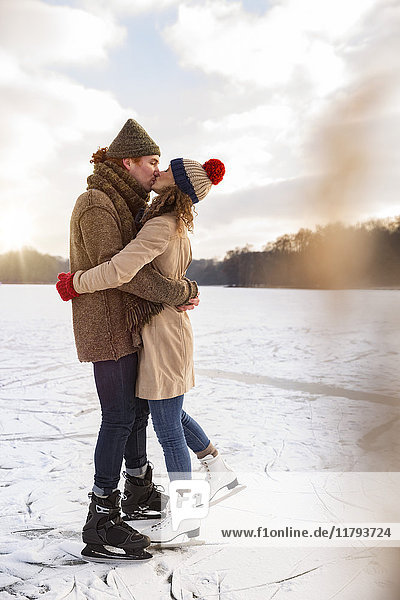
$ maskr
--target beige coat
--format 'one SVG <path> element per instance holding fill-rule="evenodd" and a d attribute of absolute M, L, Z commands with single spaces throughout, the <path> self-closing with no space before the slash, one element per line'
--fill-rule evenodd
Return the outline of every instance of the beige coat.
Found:
<path fill-rule="evenodd" d="M 151 262 L 154 269 L 164 276 L 178 280 L 183 277 L 191 261 L 191 248 L 186 228 L 182 225 L 183 232 L 179 234 L 175 214 L 169 213 L 154 218 L 147 221 L 135 239 L 110 260 L 86 271 L 77 271 L 74 277 L 73 284 L 76 291 L 81 294 L 116 287 L 131 280 L 144 265 Z M 136 395 L 142 398 L 153 400 L 169 398 L 184 394 L 194 385 L 193 340 L 192 330 L 188 313 L 179 311 L 175 307 L 164 305 L 164 310 L 142 329 L 143 346 L 140 351 Z"/>

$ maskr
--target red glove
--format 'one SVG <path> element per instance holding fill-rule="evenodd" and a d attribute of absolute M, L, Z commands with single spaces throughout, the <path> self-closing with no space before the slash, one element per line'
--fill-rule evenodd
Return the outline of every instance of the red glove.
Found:
<path fill-rule="evenodd" d="M 67 301 L 79 296 L 80 294 L 76 292 L 73 286 L 73 279 L 74 273 L 58 273 L 58 281 L 56 285 L 57 290 L 63 301 Z"/>

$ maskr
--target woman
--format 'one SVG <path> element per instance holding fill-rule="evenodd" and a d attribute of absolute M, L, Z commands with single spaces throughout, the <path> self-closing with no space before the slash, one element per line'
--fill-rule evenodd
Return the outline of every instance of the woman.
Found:
<path fill-rule="evenodd" d="M 191 465 L 188 447 L 197 455 L 206 471 L 211 490 L 210 500 L 224 487 L 231 489 L 238 485 L 234 473 L 225 463 L 201 427 L 182 409 L 184 394 L 194 386 L 193 339 L 189 315 L 169 305 L 163 305 L 163 309 L 141 331 L 143 345 L 140 352 L 136 396 L 148 400 L 154 428 L 163 449 L 166 465 L 170 480 L 191 478 Z M 131 280 L 144 265 L 149 263 L 164 276 L 172 278 L 183 278 L 191 260 L 191 247 L 187 232 L 193 230 L 193 205 L 203 199 L 214 185 L 222 180 L 225 170 L 223 163 L 215 158 L 208 161 L 203 165 L 193 160 L 177 158 L 171 161 L 168 170 L 161 172 L 152 189 L 159 193 L 142 217 L 142 227 L 136 238 L 110 260 L 86 271 L 78 271 L 74 274 L 64 275 L 64 281 L 73 287 L 72 295 L 88 293 L 119 286 Z M 198 535 L 199 521 L 194 519 L 182 522 L 177 531 L 172 531 L 170 515 L 146 532 L 152 542 L 169 541 L 182 534 L 193 536 Z"/>

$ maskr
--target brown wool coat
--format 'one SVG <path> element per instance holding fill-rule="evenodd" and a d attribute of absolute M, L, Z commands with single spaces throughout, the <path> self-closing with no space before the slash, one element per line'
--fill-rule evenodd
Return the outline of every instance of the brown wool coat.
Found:
<path fill-rule="evenodd" d="M 72 302 L 73 312 L 73 323 L 76 346 L 79 360 L 93 362 L 108 360 L 115 360 L 137 351 L 140 344 L 138 337 L 134 337 L 127 327 L 125 306 L 122 294 L 119 289 L 109 289 L 75 298 Z M 87 269 L 109 260 L 123 248 L 120 219 L 110 198 L 104 193 L 98 190 L 89 190 L 78 198 L 72 214 L 70 228 L 70 255 L 71 271 L 75 272 L 80 269 Z M 133 281 L 127 279 L 120 289 L 151 301 L 176 306 L 186 303 L 188 298 L 194 296 L 193 287 L 187 280 L 166 279 L 148 264 L 137 273 Z"/>
<path fill-rule="evenodd" d="M 154 400 L 169 398 L 184 394 L 194 385 L 193 340 L 192 330 L 188 313 L 179 311 L 174 307 L 166 305 L 164 310 L 158 315 L 154 316 L 149 324 L 144 326 L 142 333 L 143 346 L 140 351 L 136 395 L 142 398 Z M 128 280 L 145 264 L 151 261 L 155 270 L 167 277 L 178 279 L 184 275 L 191 261 L 191 248 L 186 228 L 182 226 L 183 232 L 178 231 L 175 214 L 168 213 L 148 220 L 135 239 L 109 261 L 85 272 L 79 271 L 75 274 L 73 282 L 76 292 L 84 294 L 96 290 L 115 287 Z"/>

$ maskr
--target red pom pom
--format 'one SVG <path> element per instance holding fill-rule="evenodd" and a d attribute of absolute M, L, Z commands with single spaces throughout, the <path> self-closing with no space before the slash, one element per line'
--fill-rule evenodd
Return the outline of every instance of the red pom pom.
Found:
<path fill-rule="evenodd" d="M 212 184 L 216 185 L 221 182 L 224 176 L 225 172 L 225 167 L 223 163 L 218 159 L 210 159 L 202 165 L 207 173 L 208 177 L 212 183 Z"/>

